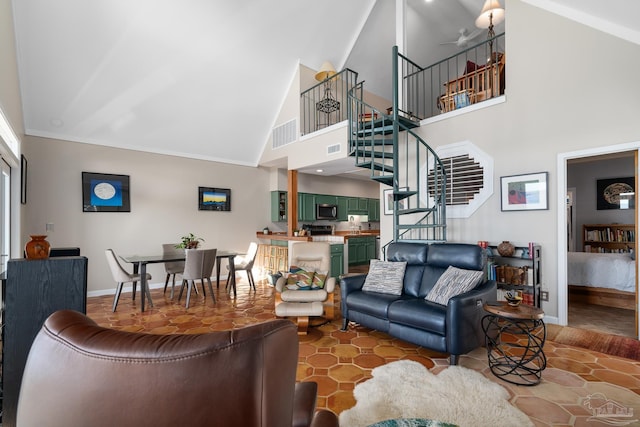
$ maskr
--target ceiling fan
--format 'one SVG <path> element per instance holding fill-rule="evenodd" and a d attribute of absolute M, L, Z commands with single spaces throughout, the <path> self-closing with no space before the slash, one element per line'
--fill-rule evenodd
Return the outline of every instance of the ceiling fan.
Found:
<path fill-rule="evenodd" d="M 483 31 L 482 29 L 478 29 L 472 32 L 473 33 L 468 33 L 468 31 L 465 27 L 459 30 L 459 36 L 457 40 L 448 42 L 440 43 L 441 45 L 450 44 L 456 44 L 457 47 L 466 47 L 469 43 L 471 41 L 480 35 Z"/>

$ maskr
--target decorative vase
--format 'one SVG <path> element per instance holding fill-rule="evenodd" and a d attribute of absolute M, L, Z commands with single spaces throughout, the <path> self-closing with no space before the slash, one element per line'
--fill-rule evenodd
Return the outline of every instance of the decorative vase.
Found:
<path fill-rule="evenodd" d="M 31 235 L 31 240 L 25 244 L 25 253 L 27 259 L 44 259 L 49 257 L 50 243 L 46 239 L 47 235 Z"/>
<path fill-rule="evenodd" d="M 498 245 L 497 250 L 500 255 L 504 257 L 508 257 L 513 256 L 513 255 L 515 251 L 515 246 L 508 241 L 504 241 Z"/>

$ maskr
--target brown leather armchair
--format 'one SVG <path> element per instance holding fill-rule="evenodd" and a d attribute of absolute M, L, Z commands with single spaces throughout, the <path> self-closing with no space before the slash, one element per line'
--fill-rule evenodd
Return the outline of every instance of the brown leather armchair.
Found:
<path fill-rule="evenodd" d="M 51 314 L 34 340 L 24 372 L 17 413 L 17 425 L 22 427 L 39 426 L 81 427 L 120 426 L 232 426 L 253 427 L 310 426 L 338 426 L 337 415 L 325 410 L 315 411 L 317 384 L 308 382 L 295 384 L 298 356 L 298 339 L 295 325 L 288 320 L 277 320 L 229 331 L 187 335 L 157 335 L 119 331 L 101 327 L 83 314 L 68 309 Z"/>

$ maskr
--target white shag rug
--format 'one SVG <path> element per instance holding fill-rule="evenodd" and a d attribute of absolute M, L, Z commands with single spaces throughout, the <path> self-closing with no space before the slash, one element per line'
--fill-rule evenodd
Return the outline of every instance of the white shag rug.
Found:
<path fill-rule="evenodd" d="M 522 412 L 508 402 L 510 395 L 506 389 L 473 370 L 458 366 L 450 366 L 436 375 L 417 362 L 409 360 L 400 360 L 375 368 L 372 372 L 373 378 L 357 385 L 354 390 L 355 406 L 339 414 L 340 427 L 364 427 L 384 420 L 398 418 L 424 418 L 453 424 L 463 427 L 520 427 L 533 426 L 531 420 Z"/>

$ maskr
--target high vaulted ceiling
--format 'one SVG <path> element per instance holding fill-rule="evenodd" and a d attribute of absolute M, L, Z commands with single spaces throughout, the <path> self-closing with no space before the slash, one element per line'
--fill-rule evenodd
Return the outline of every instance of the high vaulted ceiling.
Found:
<path fill-rule="evenodd" d="M 254 0 L 13 0 L 20 81 L 26 134 L 246 165 L 256 165 L 273 126 L 274 120 L 299 64 L 317 69 L 327 59 L 339 69 L 346 67 L 356 70 L 372 91 L 384 96 L 389 87 L 391 46 L 395 44 L 395 0 L 276 0 L 272 1 Z M 456 51 L 456 46 L 440 44 L 456 39 L 460 29 L 475 30 L 473 24 L 485 0 L 407 0 L 407 6 L 422 25 L 409 24 L 408 31 L 426 31 L 432 43 L 412 53 L 409 34 L 407 52 L 425 66 Z M 633 0 L 580 0 L 578 8 L 576 0 L 523 0 L 640 43 L 640 2 Z"/>

